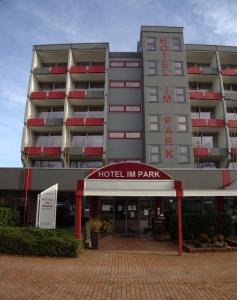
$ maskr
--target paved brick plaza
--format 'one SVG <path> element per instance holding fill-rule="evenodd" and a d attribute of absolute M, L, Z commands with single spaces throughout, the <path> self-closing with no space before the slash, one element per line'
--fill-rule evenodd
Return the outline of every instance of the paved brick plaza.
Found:
<path fill-rule="evenodd" d="M 163 243 L 161 251 L 152 251 L 144 253 L 144 251 L 113 251 L 109 250 L 91 251 L 86 251 L 77 259 L 67 259 L 27 257 L 0 255 L 0 299 L 79 299 L 177 299 L 237 299 L 237 253 L 220 253 L 186 254 L 182 257 L 176 256 L 173 250 L 167 252 Z"/>

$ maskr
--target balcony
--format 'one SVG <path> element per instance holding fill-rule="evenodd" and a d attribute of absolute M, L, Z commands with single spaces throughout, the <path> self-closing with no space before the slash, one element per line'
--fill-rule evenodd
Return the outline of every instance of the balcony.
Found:
<path fill-rule="evenodd" d="M 222 94 L 218 92 L 212 92 L 196 91 L 191 90 L 189 91 L 190 99 L 193 100 L 221 100 L 222 98 Z"/>
<path fill-rule="evenodd" d="M 198 148 L 193 148 L 193 152 L 194 156 L 199 157 L 209 157 L 218 158 L 222 158 L 226 156 L 228 152 L 227 148 L 207 148 L 202 147 Z"/>
<path fill-rule="evenodd" d="M 71 74 L 80 73 L 105 73 L 105 66 L 102 66 L 92 65 L 90 66 L 73 66 L 70 68 L 70 72 Z"/>
<path fill-rule="evenodd" d="M 50 131 L 58 131 L 58 127 L 63 125 L 63 118 L 31 118 L 27 120 L 27 126 L 37 131 L 42 131 L 49 130 L 48 126 L 49 128 L 50 126 Z"/>
<path fill-rule="evenodd" d="M 35 157 L 42 156 L 59 157 L 61 154 L 61 147 L 25 147 L 25 154 L 31 156 Z"/>
<path fill-rule="evenodd" d="M 68 95 L 68 98 L 71 104 L 74 105 L 83 105 L 81 104 L 89 105 L 87 104 L 96 105 L 104 105 L 104 89 L 100 90 L 101 89 L 89 89 L 85 90 L 82 90 L 70 91 Z M 86 101 L 83 100 L 86 99 Z"/>
<path fill-rule="evenodd" d="M 192 127 L 215 127 L 219 128 L 220 127 L 224 127 L 225 125 L 225 121 L 222 119 L 192 119 Z"/>
<path fill-rule="evenodd" d="M 66 126 L 70 127 L 73 131 L 90 131 L 103 132 L 104 118 L 88 117 L 90 118 L 77 118 L 73 117 L 75 118 L 68 118 L 66 121 Z M 78 128 L 75 128 L 76 127 Z"/>
<path fill-rule="evenodd" d="M 237 74 L 237 69 L 235 68 L 222 68 L 221 73 L 223 76 L 236 76 Z"/>
<path fill-rule="evenodd" d="M 65 97 L 65 92 L 63 91 L 36 91 L 38 92 L 33 92 L 30 94 L 30 98 L 35 104 L 40 105 L 63 105 Z"/>
<path fill-rule="evenodd" d="M 228 122 L 227 123 L 229 128 L 237 128 L 237 120 L 228 120 Z"/>
<path fill-rule="evenodd" d="M 188 74 L 197 74 L 212 75 L 216 75 L 218 74 L 218 70 L 217 68 L 205 67 L 195 66 L 197 67 L 193 66 L 192 67 L 188 67 L 187 70 Z"/>
<path fill-rule="evenodd" d="M 84 157 L 82 158 L 89 157 L 101 157 L 103 154 L 103 147 L 89 146 L 77 146 L 79 147 L 74 146 L 72 147 L 68 147 L 65 149 L 66 153 L 70 155 L 70 156 L 77 157 Z"/>
<path fill-rule="evenodd" d="M 41 82 L 45 82 L 53 80 L 52 79 L 56 81 L 65 81 L 66 79 L 67 67 L 65 66 L 53 66 L 51 67 L 38 67 L 33 70 L 33 73 L 36 79 L 37 79 Z"/>
<path fill-rule="evenodd" d="M 225 99 L 228 100 L 237 101 L 237 91 L 226 91 L 225 89 Z"/>

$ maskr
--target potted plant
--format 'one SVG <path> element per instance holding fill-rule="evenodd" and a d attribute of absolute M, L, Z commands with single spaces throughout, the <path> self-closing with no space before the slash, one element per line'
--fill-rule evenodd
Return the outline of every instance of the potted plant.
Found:
<path fill-rule="evenodd" d="M 94 249 L 98 249 L 99 237 L 99 232 L 102 224 L 100 220 L 98 219 L 92 219 L 89 221 L 90 227 L 91 244 L 91 248 Z"/>

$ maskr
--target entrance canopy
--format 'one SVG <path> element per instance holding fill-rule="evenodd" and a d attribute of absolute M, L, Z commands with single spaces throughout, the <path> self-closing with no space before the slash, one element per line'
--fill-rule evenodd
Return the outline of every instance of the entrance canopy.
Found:
<path fill-rule="evenodd" d="M 176 182 L 169 175 L 149 165 L 133 162 L 122 162 L 103 167 L 95 171 L 86 177 L 84 181 L 84 190 L 83 194 L 86 196 L 94 196 L 92 195 L 101 196 L 144 196 L 148 197 L 155 196 L 167 196 L 176 197 Z"/>

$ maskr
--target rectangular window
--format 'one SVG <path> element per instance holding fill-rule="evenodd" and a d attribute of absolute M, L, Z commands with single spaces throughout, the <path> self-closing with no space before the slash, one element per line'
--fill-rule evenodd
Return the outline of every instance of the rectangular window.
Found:
<path fill-rule="evenodd" d="M 110 61 L 110 67 L 113 68 L 123 68 L 125 64 L 125 62 L 123 61 Z"/>
<path fill-rule="evenodd" d="M 109 138 L 112 139 L 123 139 L 124 137 L 124 132 L 109 132 Z"/>
<path fill-rule="evenodd" d="M 180 160 L 181 163 L 189 163 L 190 161 L 189 146 L 187 146 L 181 145 L 183 146 L 179 146 Z"/>
<path fill-rule="evenodd" d="M 137 105 L 133 105 L 131 106 L 126 106 L 125 109 L 126 112 L 141 112 L 141 106 L 140 105 L 136 106 Z"/>
<path fill-rule="evenodd" d="M 150 145 L 149 154 L 150 158 L 149 156 L 149 162 L 152 163 L 160 163 L 160 146 L 158 145 Z"/>
<path fill-rule="evenodd" d="M 148 127 L 150 131 L 158 131 L 159 129 L 159 119 L 158 115 L 149 115 L 148 118 L 148 123 L 149 123 Z"/>
<path fill-rule="evenodd" d="M 171 49 L 175 51 L 181 51 L 181 38 L 177 37 L 173 37 L 171 40 Z"/>
<path fill-rule="evenodd" d="M 183 63 L 181 62 L 174 62 L 173 69 L 174 76 L 175 75 L 182 75 L 184 74 L 183 67 Z"/>
<path fill-rule="evenodd" d="M 157 73 L 157 62 L 155 61 L 147 61 L 147 75 L 156 75 Z"/>
<path fill-rule="evenodd" d="M 120 105 L 110 105 L 109 107 L 109 111 L 112 112 L 124 112 L 124 106 L 122 105 L 118 106 Z"/>
<path fill-rule="evenodd" d="M 139 68 L 140 66 L 140 61 L 126 61 L 125 63 L 125 67 L 130 68 Z"/>
<path fill-rule="evenodd" d="M 218 148 L 218 136 L 215 134 L 210 134 L 200 133 L 198 134 L 194 134 L 192 138 L 193 146 L 197 148 Z"/>
<path fill-rule="evenodd" d="M 187 130 L 187 117 L 183 115 L 184 116 L 177 116 L 177 130 L 179 131 L 186 132 Z"/>
<path fill-rule="evenodd" d="M 125 138 L 128 139 L 140 139 L 141 137 L 141 133 L 139 132 L 125 132 Z"/>
<path fill-rule="evenodd" d="M 113 88 L 123 88 L 125 86 L 125 82 L 123 81 L 110 81 L 110 87 Z"/>
<path fill-rule="evenodd" d="M 175 90 L 175 102 L 179 103 L 183 103 L 186 102 L 185 88 L 183 87 L 176 87 Z"/>
<path fill-rule="evenodd" d="M 125 84 L 126 87 L 129 88 L 139 88 L 140 86 L 140 82 L 138 81 L 126 81 Z"/>
<path fill-rule="evenodd" d="M 146 40 L 146 50 L 154 50 L 152 51 L 156 50 L 156 39 L 153 37 L 147 37 Z"/>
<path fill-rule="evenodd" d="M 158 87 L 148 87 L 148 102 L 158 102 Z"/>

